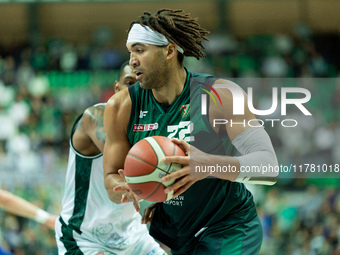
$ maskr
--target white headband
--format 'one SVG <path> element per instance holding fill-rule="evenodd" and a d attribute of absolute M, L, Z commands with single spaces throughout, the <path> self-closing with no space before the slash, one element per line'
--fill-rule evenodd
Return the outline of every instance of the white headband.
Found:
<path fill-rule="evenodd" d="M 147 26 L 143 26 L 139 24 L 134 24 L 131 29 L 128 35 L 127 41 L 126 43 L 136 42 L 145 43 L 158 46 L 165 46 L 169 44 L 170 43 L 164 35 L 158 32 L 153 30 Z M 182 48 L 177 45 L 177 50 L 183 54 L 184 50 Z"/>

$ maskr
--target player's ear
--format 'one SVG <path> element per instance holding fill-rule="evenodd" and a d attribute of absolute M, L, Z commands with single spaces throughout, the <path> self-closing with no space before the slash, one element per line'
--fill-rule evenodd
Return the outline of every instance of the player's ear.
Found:
<path fill-rule="evenodd" d="M 119 88 L 119 82 L 117 81 L 114 82 L 114 87 L 115 93 L 119 91 L 120 91 Z"/>
<path fill-rule="evenodd" d="M 171 43 L 168 45 L 167 46 L 167 59 L 170 59 L 174 57 L 175 55 L 176 57 L 176 54 L 177 48 L 175 44 Z"/>

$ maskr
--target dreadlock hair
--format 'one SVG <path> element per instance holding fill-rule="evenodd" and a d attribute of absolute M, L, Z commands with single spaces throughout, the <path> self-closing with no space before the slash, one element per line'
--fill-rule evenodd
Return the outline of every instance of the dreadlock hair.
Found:
<path fill-rule="evenodd" d="M 206 49 L 205 48 L 202 43 L 202 39 L 203 40 L 209 41 L 206 36 L 210 32 L 199 26 L 196 18 L 192 18 L 190 14 L 186 14 L 183 10 L 162 9 L 157 11 L 157 13 L 153 14 L 149 12 L 144 12 L 144 15 L 140 16 L 138 20 L 132 21 L 128 30 L 128 33 L 134 24 L 139 24 L 143 26 L 147 26 L 153 30 L 158 32 L 164 35 L 169 41 L 178 45 L 184 50 L 183 54 L 179 53 L 178 58 L 179 63 L 182 64 L 183 62 L 183 56 L 191 56 L 197 59 L 203 58 L 205 54 L 202 49 Z"/>

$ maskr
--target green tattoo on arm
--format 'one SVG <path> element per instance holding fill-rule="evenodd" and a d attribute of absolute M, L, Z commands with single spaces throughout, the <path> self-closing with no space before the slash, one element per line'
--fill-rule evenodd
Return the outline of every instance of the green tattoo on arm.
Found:
<path fill-rule="evenodd" d="M 105 143 L 106 137 L 105 131 L 104 128 L 97 128 L 96 132 L 96 136 L 98 140 L 99 141 L 103 141 L 101 142 Z"/>
<path fill-rule="evenodd" d="M 96 126 L 96 138 L 99 140 L 97 141 L 101 141 L 105 144 L 106 136 L 103 123 L 104 107 L 97 107 L 97 108 L 93 115 L 92 114 L 94 123 Z"/>

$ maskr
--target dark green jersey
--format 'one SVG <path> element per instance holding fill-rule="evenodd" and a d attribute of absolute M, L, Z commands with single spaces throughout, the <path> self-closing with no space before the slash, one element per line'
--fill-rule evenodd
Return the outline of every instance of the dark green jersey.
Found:
<path fill-rule="evenodd" d="M 146 137 L 158 135 L 185 140 L 199 149 L 210 154 L 229 155 L 234 155 L 235 150 L 230 140 L 226 134 L 220 135 L 215 132 L 210 125 L 206 115 L 201 116 L 201 93 L 206 93 L 201 88 L 208 88 L 204 84 L 212 86 L 217 79 L 210 75 L 194 73 L 187 70 L 187 78 L 183 91 L 166 111 L 155 99 L 151 90 L 141 89 L 139 83 L 129 87 L 129 91 L 132 102 L 131 114 L 127 132 L 128 138 L 131 145 Z M 257 216 L 251 193 L 247 190 L 243 184 L 214 178 L 209 178 L 197 182 L 179 197 L 159 204 L 155 212 L 151 226 L 150 234 L 171 248 L 175 250 L 195 239 L 201 229 L 226 220 L 230 224 L 246 222 Z"/>

